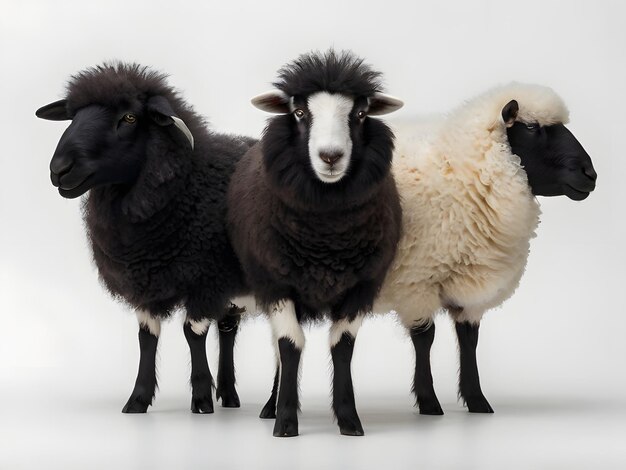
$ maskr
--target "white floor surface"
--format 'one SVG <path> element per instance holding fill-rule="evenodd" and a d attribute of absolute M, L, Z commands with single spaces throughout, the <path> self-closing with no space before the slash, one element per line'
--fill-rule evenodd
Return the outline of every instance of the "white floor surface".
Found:
<path fill-rule="evenodd" d="M 189 396 L 160 393 L 147 415 L 123 415 L 120 410 L 126 396 L 117 385 L 98 391 L 93 383 L 79 384 L 36 378 L 36 369 L 3 388 L 0 409 L 0 468 L 8 470 L 37 468 L 50 469 L 274 469 L 440 469 L 626 469 L 626 407 L 620 399 L 597 402 L 591 395 L 561 399 L 559 394 L 546 393 L 519 397 L 493 396 L 489 398 L 497 412 L 493 415 L 468 414 L 455 402 L 442 402 L 446 415 L 439 417 L 420 416 L 412 407 L 409 395 L 360 398 L 358 405 L 366 433 L 364 437 L 341 437 L 332 421 L 327 396 L 308 397 L 300 417 L 300 436 L 293 438 L 272 438 L 272 422 L 257 417 L 265 396 L 246 396 L 241 409 L 224 409 L 218 406 L 213 415 L 192 415 L 188 410 Z"/>

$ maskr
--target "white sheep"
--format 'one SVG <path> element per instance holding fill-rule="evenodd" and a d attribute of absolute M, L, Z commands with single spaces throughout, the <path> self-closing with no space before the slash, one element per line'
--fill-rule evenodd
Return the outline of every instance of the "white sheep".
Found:
<path fill-rule="evenodd" d="M 475 355 L 479 324 L 486 311 L 499 305 L 513 294 L 525 269 L 530 239 L 534 237 L 540 214 L 539 205 L 534 195 L 566 195 L 575 200 L 582 200 L 594 189 L 596 176 L 590 157 L 563 124 L 568 121 L 568 111 L 564 103 L 550 88 L 514 83 L 490 91 L 466 103 L 437 125 L 428 129 L 421 123 L 406 123 L 394 129 L 397 139 L 393 170 L 402 199 L 403 217 L 403 233 L 393 266 L 388 274 L 375 308 L 377 312 L 396 311 L 402 323 L 410 332 L 416 351 L 414 389 L 421 414 L 443 414 L 433 388 L 429 357 L 434 334 L 433 316 L 440 311 L 447 311 L 455 321 L 460 351 L 460 369 L 459 392 L 470 412 L 494 412 L 481 391 Z"/>

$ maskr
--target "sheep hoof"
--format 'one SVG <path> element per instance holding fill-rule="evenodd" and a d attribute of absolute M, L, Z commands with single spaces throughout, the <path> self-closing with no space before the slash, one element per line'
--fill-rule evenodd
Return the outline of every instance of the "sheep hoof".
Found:
<path fill-rule="evenodd" d="M 191 409 L 192 413 L 197 414 L 210 414 L 214 412 L 213 403 L 211 397 L 206 398 L 192 398 Z"/>
<path fill-rule="evenodd" d="M 494 411 L 484 396 L 478 396 L 465 399 L 467 407 L 469 412 L 474 413 L 494 413 Z"/>
<path fill-rule="evenodd" d="M 349 427 L 340 427 L 340 431 L 341 435 L 352 436 L 364 436 L 364 432 L 361 426 L 357 427 L 359 428 Z"/>
<path fill-rule="evenodd" d="M 259 417 L 262 419 L 275 419 L 276 417 L 276 404 L 273 402 L 267 402 L 261 411 Z"/>
<path fill-rule="evenodd" d="M 141 396 L 132 395 L 127 402 L 123 408 L 121 413 L 129 414 L 146 413 L 149 405 L 149 401 L 144 400 Z"/>
<path fill-rule="evenodd" d="M 348 436 L 364 436 L 364 431 L 359 418 L 356 414 L 348 418 L 338 418 L 338 423 L 340 430 L 340 434 Z"/>
<path fill-rule="evenodd" d="M 240 400 L 237 393 L 234 389 L 228 392 L 218 389 L 216 392 L 216 399 L 221 401 L 221 406 L 227 408 L 240 408 Z"/>
<path fill-rule="evenodd" d="M 298 424 L 297 420 L 291 419 L 281 419 L 277 418 L 275 424 L 273 432 L 273 437 L 291 437 L 298 436 Z"/>
<path fill-rule="evenodd" d="M 432 399 L 422 399 L 418 401 L 419 413 L 422 415 L 443 415 L 444 413 L 436 397 Z"/>

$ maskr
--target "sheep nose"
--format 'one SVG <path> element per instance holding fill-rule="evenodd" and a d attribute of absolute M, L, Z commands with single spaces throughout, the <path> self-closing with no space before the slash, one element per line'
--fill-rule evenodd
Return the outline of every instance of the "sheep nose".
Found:
<path fill-rule="evenodd" d="M 60 155 L 55 157 L 51 160 L 50 167 L 50 171 L 55 174 L 59 176 L 69 171 L 73 165 L 74 161 L 73 159 L 66 155 Z"/>
<path fill-rule="evenodd" d="M 588 177 L 593 181 L 595 182 L 597 179 L 597 174 L 592 166 L 588 166 L 590 167 L 584 167 L 583 170 L 584 174 Z"/>
<path fill-rule="evenodd" d="M 61 183 L 60 182 L 61 177 L 69 172 L 72 168 L 74 164 L 74 159 L 67 156 L 57 156 L 55 155 L 52 160 L 50 164 L 50 178 L 52 183 L 55 187 L 59 187 Z"/>
<path fill-rule="evenodd" d="M 333 165 L 343 156 L 343 152 L 339 151 L 321 151 L 319 154 L 320 159 L 326 163 L 332 166 Z"/>

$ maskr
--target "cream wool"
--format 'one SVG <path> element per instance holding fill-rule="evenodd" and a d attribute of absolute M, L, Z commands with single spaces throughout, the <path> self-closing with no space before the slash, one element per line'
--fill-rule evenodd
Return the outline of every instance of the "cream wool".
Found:
<path fill-rule="evenodd" d="M 403 233 L 394 263 L 388 274 L 375 308 L 377 312 L 396 311 L 404 325 L 409 328 L 429 323 L 436 312 L 446 309 L 459 321 L 478 323 L 486 311 L 499 305 L 513 294 L 524 271 L 529 251 L 529 241 L 534 235 L 540 212 L 538 204 L 531 191 L 519 158 L 511 152 L 501 111 L 511 99 L 519 101 L 518 121 L 543 125 L 568 122 L 568 112 L 562 100 L 550 88 L 515 83 L 494 89 L 467 103 L 425 135 L 424 125 L 408 124 L 394 128 L 397 137 L 393 171 L 402 200 L 403 216 Z"/>

